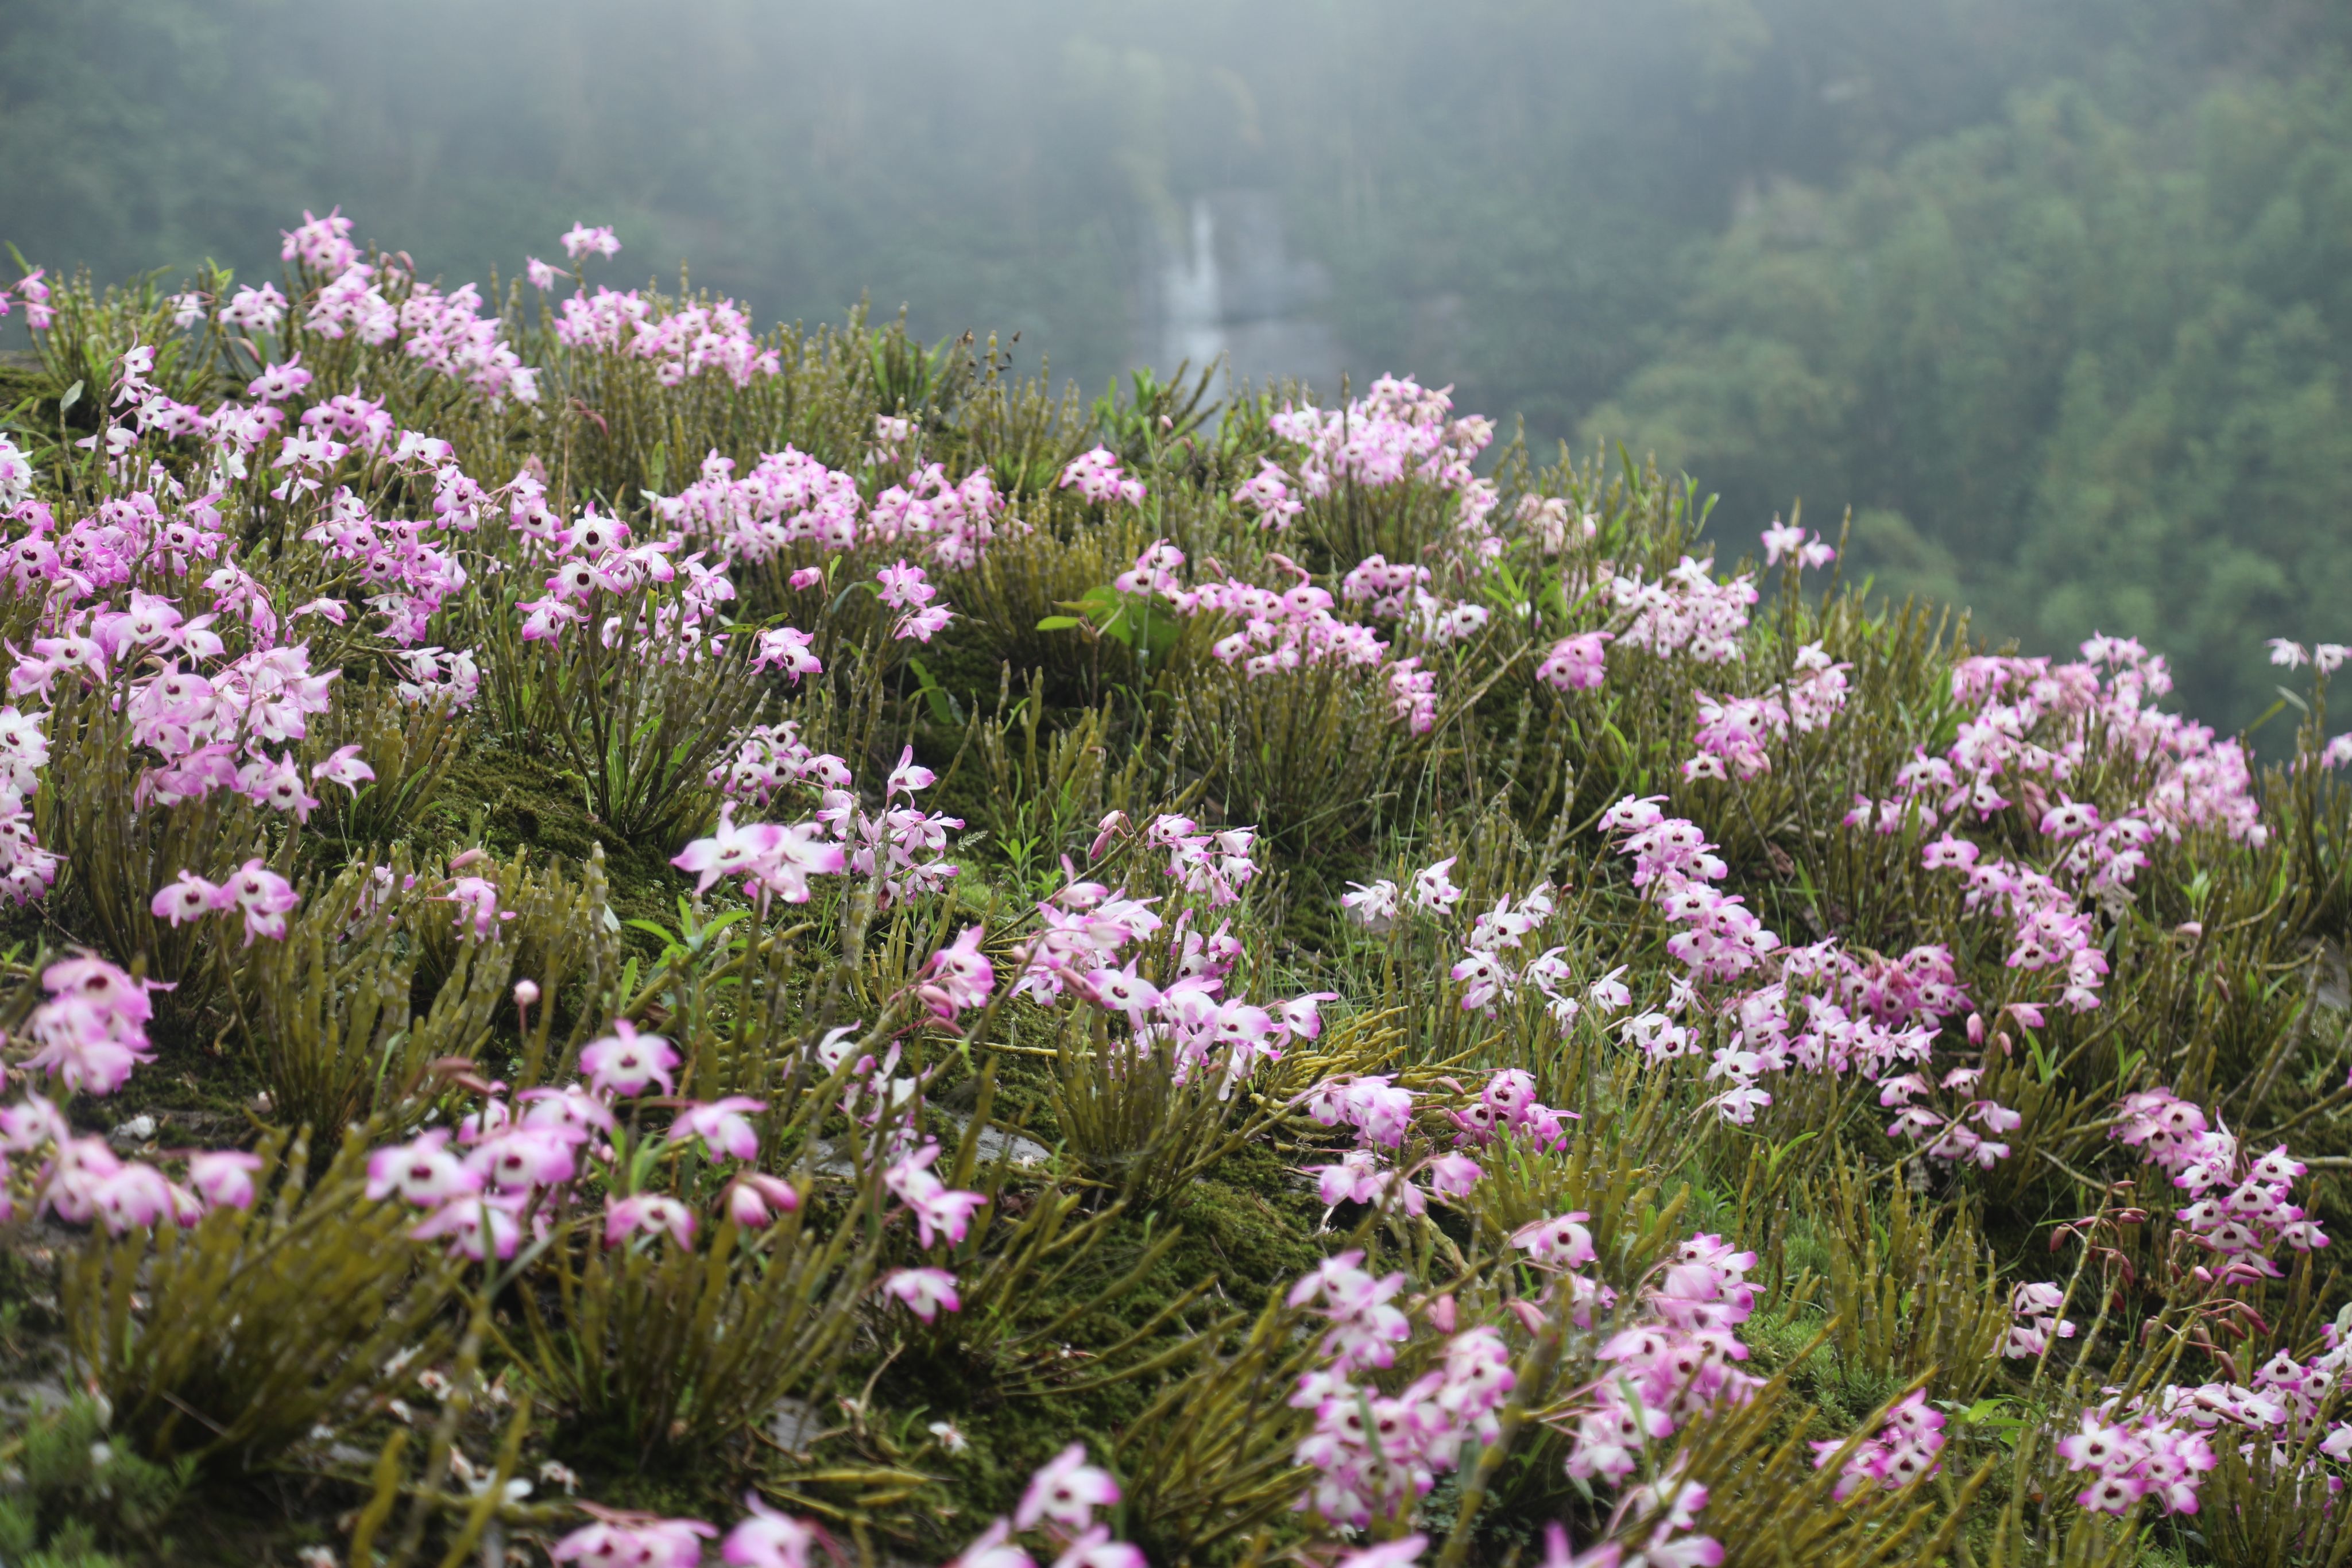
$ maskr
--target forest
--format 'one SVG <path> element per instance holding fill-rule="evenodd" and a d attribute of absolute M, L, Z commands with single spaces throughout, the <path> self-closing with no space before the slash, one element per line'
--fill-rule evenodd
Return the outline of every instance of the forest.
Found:
<path fill-rule="evenodd" d="M 1984 633 L 2053 653 L 2095 632 L 2139 637 L 2172 660 L 2191 708 L 2271 746 L 2292 719 L 2258 663 L 2263 637 L 2352 638 L 2336 497 L 2344 490 L 2351 21 L 2319 0 L 1468 0 L 1435 26 L 1423 7 L 1381 0 L 1156 5 L 1047 0 L 967 7 L 908 0 L 844 8 L 721 0 L 668 8 L 657 27 L 612 1 L 289 5 L 280 0 L 16 0 L 0 50 L 0 237 L 58 270 L 264 266 L 285 214 L 344 204 L 431 274 L 485 279 L 588 212 L 614 224 L 640 272 L 692 277 L 769 319 L 835 320 L 863 298 L 930 341 L 975 330 L 1093 395 L 1149 353 L 1135 333 L 1137 258 L 1199 193 L 1245 187 L 1276 193 L 1357 387 L 1407 371 L 1583 458 L 1617 445 L 1699 478 L 1745 529 L 1796 507 L 1831 533 L 1853 511 L 1853 563 L 1893 596 L 1916 591 L 1966 604 Z"/>

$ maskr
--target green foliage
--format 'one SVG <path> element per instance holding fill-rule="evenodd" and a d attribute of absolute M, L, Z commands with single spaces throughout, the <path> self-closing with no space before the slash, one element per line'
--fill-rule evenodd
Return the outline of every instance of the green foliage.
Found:
<path fill-rule="evenodd" d="M 1973 1400 L 1994 1371 L 1994 1356 L 2012 1321 L 2008 1294 L 1966 1208 L 1948 1217 L 1927 1212 L 1902 1179 L 1888 1184 L 1883 1234 L 1864 1177 L 1843 1168 L 1833 1173 L 1833 1196 L 1803 1195 L 1802 1209 L 1824 1216 L 1829 1261 L 1828 1309 L 1835 1318 L 1834 1338 L 1847 1365 L 1865 1374 L 1899 1379 L 1927 1377 L 1936 1398 L 1966 1404 Z"/>
<path fill-rule="evenodd" d="M 51 730 L 58 788 L 43 790 L 34 802 L 41 838 L 68 860 L 72 869 L 71 893 L 93 934 L 110 951 L 144 956 L 149 977 L 186 987 L 173 1000 L 192 1011 L 220 981 L 217 951 L 235 928 L 216 920 L 169 925 L 151 909 L 152 894 L 185 869 L 215 883 L 226 881 L 249 857 L 269 859 L 282 871 L 288 846 L 268 844 L 268 811 L 243 795 L 221 789 L 195 800 L 140 809 L 135 787 L 145 764 L 129 746 L 130 725 L 105 688 L 78 693 L 62 703 Z"/>
<path fill-rule="evenodd" d="M 428 1012 L 410 1012 L 418 972 L 450 918 L 446 878 L 419 877 L 404 847 L 395 850 L 387 867 L 350 864 L 331 881 L 310 884 L 285 938 L 259 950 L 231 983 L 264 1082 L 284 1123 L 328 1136 L 373 1116 L 391 1129 L 411 1125 L 428 1111 L 438 1086 L 432 1074 L 468 1063 L 479 1053 L 501 1003 L 521 939 L 495 920 L 487 937 L 459 937 L 448 960 L 440 964 Z"/>
<path fill-rule="evenodd" d="M 233 1468 L 270 1458 L 300 1438 L 346 1396 L 380 1387 L 395 1352 L 423 1348 L 429 1355 L 444 1336 L 436 1322 L 456 1283 L 456 1266 L 404 1235 L 412 1221 L 401 1205 L 367 1198 L 365 1140 L 355 1135 L 312 1181 L 308 1140 L 267 1141 L 253 1208 L 215 1207 L 185 1231 L 169 1223 L 90 1242 L 65 1263 L 60 1291 L 75 1368 L 102 1389 L 114 1408 L 110 1428 L 136 1451 L 162 1463 L 187 1457 Z"/>
<path fill-rule="evenodd" d="M 586 1234 L 560 1239 L 549 1253 L 549 1275 L 560 1306 L 554 1315 L 532 1304 L 529 1365 L 546 1394 L 583 1428 L 613 1427 L 640 1458 L 723 1444 L 770 1417 L 785 1396 L 823 1385 L 845 1349 L 854 1320 L 850 1309 L 871 1279 L 872 1249 L 861 1244 L 864 1207 L 836 1216 L 827 1235 L 805 1235 L 805 1203 L 760 1235 L 747 1235 L 730 1222 L 719 1225 L 700 1251 L 660 1238 L 612 1251 Z"/>
<path fill-rule="evenodd" d="M 677 606 L 648 588 L 615 597 L 599 589 L 585 603 L 587 632 L 556 642 L 522 642 L 511 615 L 486 653 L 486 681 L 509 735 L 553 747 L 577 776 L 593 818 L 623 838 L 668 847 L 715 815 L 717 799 L 705 779 L 736 732 L 760 712 L 767 692 L 751 672 L 754 639 L 739 633 L 726 648 L 646 646 Z M 618 622 L 610 641 L 602 633 L 608 619 Z"/>
<path fill-rule="evenodd" d="M 1968 602 L 1983 631 L 2043 648 L 2069 646 L 2095 631 L 2141 636 L 2172 657 L 2189 706 L 2227 725 L 2252 722 L 2274 697 L 2255 650 L 2267 635 L 2336 641 L 2352 634 L 2352 593 L 2330 520 L 2352 472 L 2342 413 L 2351 305 L 2334 265 L 2344 203 L 2338 171 L 2352 143 L 2339 58 L 2326 54 L 2283 79 L 2230 75 L 2147 105 L 2088 81 L 2020 94 L 2000 116 L 1827 190 L 1784 184 L 1711 247 L 1670 350 L 1587 416 L 1582 426 L 1706 473 L 1735 516 L 1761 517 L 1799 493 L 1810 503 L 1857 506 L 1854 566 L 1898 599 L 1910 591 Z"/>
<path fill-rule="evenodd" d="M 112 1568 L 115 1561 L 100 1548 L 127 1547 L 153 1552 L 168 1550 L 167 1521 L 192 1478 L 192 1461 L 156 1465 L 108 1440 L 109 1413 L 100 1400 L 79 1396 L 60 1407 L 33 1416 L 16 1437 L 0 1443 L 0 1555 L 23 1568 Z"/>
<path fill-rule="evenodd" d="M 472 727 L 465 715 L 442 703 L 404 704 L 387 684 L 342 693 L 332 709 L 311 721 L 311 738 L 318 752 L 327 754 L 352 744 L 376 776 L 355 791 L 328 788 L 312 817 L 311 831 L 340 839 L 345 845 L 384 843 L 405 835 L 434 803 Z"/>

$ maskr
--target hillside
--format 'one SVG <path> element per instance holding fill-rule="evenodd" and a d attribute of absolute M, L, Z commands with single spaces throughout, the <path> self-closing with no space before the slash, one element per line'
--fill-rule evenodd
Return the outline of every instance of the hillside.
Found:
<path fill-rule="evenodd" d="M 5 977 L 0 977 L 0 1557 L 13 1563 L 786 1563 L 1491 1564 L 2344 1563 L 2346 1289 L 2330 1259 L 2346 1207 L 2351 743 L 2326 717 L 2341 645 L 2274 645 L 2299 742 L 2279 767 L 2169 707 L 2164 660 L 2114 636 L 2062 661 L 1983 645 L 1948 608 L 1857 593 L 1836 532 L 1712 514 L 1706 492 L 1621 452 L 1537 454 L 1416 382 L 1384 377 L 1345 403 L 1145 377 L 1091 408 L 1008 371 L 994 341 L 919 342 L 898 324 L 760 329 L 730 300 L 615 287 L 613 232 L 579 226 L 502 286 L 447 287 L 355 244 L 340 212 L 286 231 L 281 277 L 98 290 L 35 273 L 9 287 L 36 347 L 5 378 Z"/>

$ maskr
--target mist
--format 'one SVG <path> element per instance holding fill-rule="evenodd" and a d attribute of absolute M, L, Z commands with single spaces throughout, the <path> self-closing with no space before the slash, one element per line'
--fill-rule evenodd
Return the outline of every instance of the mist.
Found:
<path fill-rule="evenodd" d="M 1964 602 L 1983 632 L 2048 652 L 2095 629 L 2141 636 L 2175 657 L 2186 693 L 2221 723 L 2248 722 L 2268 700 L 2259 639 L 2351 633 L 2352 579 L 2317 564 L 2352 458 L 2328 416 L 2343 397 L 2347 294 L 2326 264 L 2336 197 L 2310 164 L 2315 148 L 2352 156 L 2339 23 L 2321 5 L 2091 0 L 1649 0 L 1291 3 L 692 4 L 141 0 L 115 6 L 14 3 L 0 55 L 0 232 L 31 264 L 114 277 L 216 257 L 249 277 L 276 275 L 278 231 L 331 205 L 446 282 L 511 278 L 574 221 L 614 224 L 625 246 L 610 281 L 690 278 L 772 320 L 836 321 L 861 303 L 932 340 L 971 331 L 1094 396 L 1126 369 L 1215 361 L 1255 383 L 1409 373 L 1527 433 L 1537 456 L 1621 440 L 1720 491 L 1717 533 L 1732 554 L 1793 503 L 1831 532 L 1854 508 L 1848 565 L 1887 587 Z M 2159 209 L 2188 175 L 2217 182 L 2184 213 L 2140 212 L 2173 259 L 2138 287 L 2124 226 L 2099 202 L 2126 186 Z M 2135 393 L 2174 372 L 2205 391 L 2171 396 L 2159 430 Z M 2202 371 L 2179 364 L 2182 323 L 2206 318 L 2213 346 Z M 2265 186 L 2301 191 L 2295 214 L 2263 219 Z M 2268 247 L 2249 257 L 2233 237 L 2267 220 Z"/>

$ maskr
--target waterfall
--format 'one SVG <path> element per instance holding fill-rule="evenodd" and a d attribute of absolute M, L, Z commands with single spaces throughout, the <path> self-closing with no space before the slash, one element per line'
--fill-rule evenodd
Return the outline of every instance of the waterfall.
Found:
<path fill-rule="evenodd" d="M 1206 197 L 1196 197 L 1191 206 L 1189 254 L 1171 255 L 1161 270 L 1162 317 L 1160 366 L 1164 371 L 1181 361 L 1202 366 L 1229 352 L 1230 346 L 1223 321 L 1220 273 L 1215 247 L 1215 216 Z"/>
<path fill-rule="evenodd" d="M 1321 266 L 1289 256 L 1278 198 L 1271 191 L 1244 190 L 1196 195 L 1186 207 L 1181 234 L 1154 227 L 1144 275 L 1135 361 L 1170 375 L 1181 361 L 1196 369 L 1223 359 L 1234 378 L 1262 385 L 1284 380 L 1304 381 L 1324 394 L 1336 394 L 1342 355 L 1336 338 L 1316 312 L 1329 288 Z"/>

